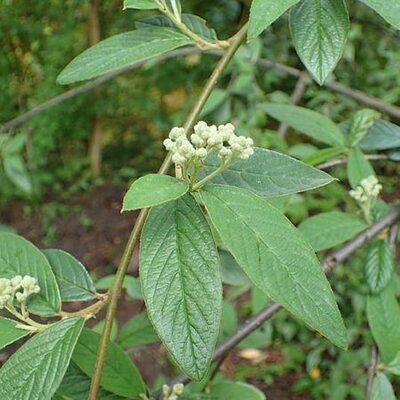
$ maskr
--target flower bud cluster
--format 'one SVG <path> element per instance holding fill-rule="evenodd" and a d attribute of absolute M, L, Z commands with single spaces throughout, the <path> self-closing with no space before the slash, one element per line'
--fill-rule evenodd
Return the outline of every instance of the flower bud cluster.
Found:
<path fill-rule="evenodd" d="M 214 125 L 209 126 L 203 121 L 199 121 L 194 128 L 194 133 L 190 135 L 190 140 L 185 136 L 185 132 L 183 128 L 175 127 L 170 131 L 169 138 L 163 142 L 166 149 L 172 152 L 172 161 L 176 164 L 182 165 L 186 164 L 202 162 L 212 150 L 217 150 L 220 158 L 224 161 L 228 160 L 232 161 L 240 159 L 247 159 L 254 153 L 253 146 L 253 139 L 242 136 L 235 135 L 235 127 L 230 123 L 218 127 Z"/>
<path fill-rule="evenodd" d="M 184 389 L 184 385 L 182 384 L 175 384 L 172 388 L 172 390 L 170 389 L 168 385 L 163 385 L 162 392 L 163 390 L 163 400 L 177 400 L 181 394 L 183 394 Z"/>
<path fill-rule="evenodd" d="M 18 275 L 11 279 L 1 278 L 0 281 L 0 309 L 2 309 L 9 305 L 13 306 L 14 299 L 21 304 L 26 302 L 26 301 L 30 295 L 40 293 L 40 288 L 37 284 L 37 279 L 27 275 L 23 277 Z"/>
<path fill-rule="evenodd" d="M 377 198 L 379 194 L 382 189 L 382 185 L 380 184 L 375 176 L 372 175 L 367 178 L 363 179 L 360 184 L 356 189 L 349 192 L 350 196 L 354 198 L 360 205 L 366 204 L 373 199 Z"/>

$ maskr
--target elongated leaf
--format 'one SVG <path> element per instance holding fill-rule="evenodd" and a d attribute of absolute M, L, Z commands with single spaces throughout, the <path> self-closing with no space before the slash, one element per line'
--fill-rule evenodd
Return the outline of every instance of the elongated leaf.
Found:
<path fill-rule="evenodd" d="M 143 299 L 141 290 L 141 286 L 139 278 L 136 278 L 128 275 L 124 277 L 123 287 L 126 291 L 127 295 L 135 299 Z M 100 280 L 96 282 L 96 289 L 110 289 L 115 279 L 115 275 L 110 275 L 100 279 Z"/>
<path fill-rule="evenodd" d="M 299 2 L 299 0 L 283 0 L 279 1 L 273 0 L 253 0 L 251 5 L 249 22 L 248 41 L 252 40 L 258 36 L 269 26 L 291 7 L 295 4 Z"/>
<path fill-rule="evenodd" d="M 114 342 L 116 338 L 118 333 L 118 325 L 117 320 L 113 320 L 110 336 L 110 340 Z M 100 334 L 102 334 L 104 329 L 105 321 L 106 320 L 103 320 L 98 323 L 92 328 L 93 330 L 94 331 Z"/>
<path fill-rule="evenodd" d="M 50 264 L 56 278 L 60 291 L 62 302 L 85 301 L 96 299 L 96 290 L 93 282 L 89 274 L 83 265 L 71 255 L 61 250 L 54 249 L 43 251 Z"/>
<path fill-rule="evenodd" d="M 283 122 L 300 132 L 316 140 L 332 146 L 344 147 L 344 138 L 340 128 L 327 117 L 314 111 L 304 108 L 296 106 L 280 104 L 267 104 L 262 106 L 262 109 L 274 118 L 281 122 Z"/>
<path fill-rule="evenodd" d="M 7 176 L 14 185 L 23 191 L 27 193 L 31 193 L 32 189 L 32 183 L 29 175 L 26 169 L 25 163 L 20 155 L 11 155 L 13 156 L 8 156 L 3 159 L 4 170 Z"/>
<path fill-rule="evenodd" d="M 215 397 L 219 400 L 266 400 L 265 396 L 260 390 L 253 386 L 243 382 L 224 382 L 217 384 L 213 385 L 211 389 L 211 398 Z"/>
<path fill-rule="evenodd" d="M 337 147 L 334 147 L 322 149 L 305 158 L 304 159 L 303 161 L 308 164 L 313 165 L 317 165 L 329 160 L 330 160 L 342 154 L 343 154 L 344 150 L 346 150 L 342 147 L 341 146 Z"/>
<path fill-rule="evenodd" d="M 62 71 L 57 80 L 58 84 L 67 84 L 93 78 L 103 74 L 128 65 L 132 63 L 149 59 L 155 56 L 183 46 L 193 44 L 192 40 L 174 29 L 153 27 L 145 30 L 138 30 L 117 35 L 100 42 L 94 46 L 88 49 L 78 56 Z"/>
<path fill-rule="evenodd" d="M 356 188 L 360 183 L 364 179 L 370 176 L 375 176 L 374 170 L 369 162 L 365 157 L 361 150 L 357 147 L 353 147 L 350 151 L 349 154 L 347 168 L 347 172 L 349 181 L 352 188 Z"/>
<path fill-rule="evenodd" d="M 179 199 L 153 209 L 146 222 L 142 236 L 140 254 L 140 274 L 144 298 L 147 306 L 149 317 L 160 337 L 173 357 L 186 374 L 196 380 L 200 380 L 208 370 L 216 341 L 218 337 L 222 303 L 222 294 L 219 259 L 210 229 L 203 214 L 191 195 L 187 194 Z"/>
<path fill-rule="evenodd" d="M 365 271 L 368 284 L 372 293 L 378 293 L 383 289 L 384 289 L 391 279 L 394 263 L 392 251 L 387 240 L 382 240 L 380 239 L 370 243 L 366 257 Z"/>
<path fill-rule="evenodd" d="M 187 192 L 189 188 L 187 182 L 175 178 L 170 176 L 159 174 L 150 174 L 136 180 L 131 186 L 124 198 L 123 203 L 123 211 L 127 211 L 155 206 L 179 198 Z"/>
<path fill-rule="evenodd" d="M 246 188 L 260 195 L 271 197 L 286 195 L 313 189 L 327 184 L 333 181 L 332 177 L 324 172 L 318 170 L 288 156 L 274 151 L 260 148 L 256 148 L 254 153 L 248 160 L 241 160 L 235 163 L 212 180 L 213 184 L 226 184 L 234 186 Z M 220 160 L 216 154 L 211 154 L 205 161 L 205 167 L 199 171 L 199 180 L 217 169 Z"/>
<path fill-rule="evenodd" d="M 325 275 L 310 245 L 285 216 L 261 198 L 249 191 L 237 188 L 224 186 L 208 186 L 202 190 L 201 195 L 213 223 L 225 244 L 252 281 L 272 299 L 281 304 L 296 316 L 340 347 L 346 347 L 347 343 L 345 328 L 333 294 Z"/>
<path fill-rule="evenodd" d="M 17 275 L 29 275 L 37 279 L 41 290 L 39 294 L 31 296 L 28 301 L 28 310 L 34 314 L 44 316 L 51 316 L 56 314 L 60 311 L 61 305 L 60 295 L 56 280 L 51 268 L 46 258 L 41 251 L 32 244 L 23 238 L 11 233 L 0 232 L 0 277 L 12 278 Z"/>
<path fill-rule="evenodd" d="M 61 382 L 69 364 L 72 352 L 75 346 L 84 323 L 84 319 L 80 318 L 71 318 L 59 322 L 33 337 L 15 353 L 11 356 L 5 364 L 0 370 L 0 399 L 31 400 L 45 400 L 50 399 L 57 389 Z"/>
<path fill-rule="evenodd" d="M 66 373 L 60 386 L 56 392 L 64 397 L 69 400 L 81 400 L 88 399 L 91 381 L 91 378 L 79 369 L 75 363 L 71 361 Z M 124 398 L 107 391 L 100 389 L 97 399 L 100 400 L 123 400 Z"/>
<path fill-rule="evenodd" d="M 384 373 L 378 372 L 374 378 L 373 383 L 371 396 L 371 400 L 396 400 L 393 388 L 390 382 Z"/>
<path fill-rule="evenodd" d="M 400 3 L 396 0 L 360 0 L 367 5 L 380 15 L 389 23 L 395 28 L 400 29 Z"/>
<path fill-rule="evenodd" d="M 349 30 L 349 18 L 347 9 L 344 0 L 303 0 L 291 9 L 290 16 L 290 27 L 292 35 L 292 39 L 299 57 L 318 83 L 322 85 L 331 71 L 335 68 L 343 53 Z"/>
<path fill-rule="evenodd" d="M 203 117 L 211 113 L 221 106 L 229 96 L 229 92 L 226 90 L 218 88 L 217 88 L 212 91 L 212 92 L 210 96 L 207 100 L 200 114 L 200 117 Z"/>
<path fill-rule="evenodd" d="M 390 362 L 386 367 L 384 372 L 388 372 L 395 375 L 400 376 L 400 351 Z"/>
<path fill-rule="evenodd" d="M 361 148 L 367 150 L 383 150 L 396 148 L 400 147 L 400 127 L 392 123 L 381 120 L 377 120 L 374 124 L 369 130 L 366 136 L 362 140 L 360 144 Z"/>
<path fill-rule="evenodd" d="M 118 343 L 121 347 L 125 349 L 136 346 L 152 343 L 159 341 L 158 336 L 155 331 L 147 316 L 145 312 L 139 314 L 134 317 L 124 325 L 122 329 L 118 339 Z"/>
<path fill-rule="evenodd" d="M 316 215 L 306 220 L 299 225 L 299 229 L 309 242 L 315 251 L 319 251 L 328 249 L 338 245 L 350 239 L 363 230 L 367 228 L 367 224 L 363 220 L 356 216 L 351 214 L 336 211 L 332 211 Z"/>
<path fill-rule="evenodd" d="M 207 21 L 200 17 L 196 15 L 190 14 L 182 14 L 181 17 L 182 22 L 193 32 L 200 36 L 204 38 L 212 41 L 217 40 L 217 36 L 215 30 L 208 27 L 207 25 Z M 135 24 L 138 29 L 142 28 L 153 27 L 151 26 L 168 27 L 177 29 L 173 21 L 164 15 L 157 15 L 153 16 L 139 20 Z"/>
<path fill-rule="evenodd" d="M 0 317 L 0 350 L 18 340 L 28 335 L 29 331 L 17 328 L 18 322 L 2 317 Z"/>
<path fill-rule="evenodd" d="M 155 1 L 153 0 L 124 0 L 124 4 L 123 9 L 139 9 L 146 10 L 153 9 L 157 9 L 158 7 Z"/>
<path fill-rule="evenodd" d="M 2 146 L 1 151 L 5 157 L 10 156 L 17 155 L 15 154 L 21 153 L 25 145 L 26 139 L 26 135 L 22 133 L 23 134 L 19 134 L 12 137 L 7 140 L 4 146 Z"/>
<path fill-rule="evenodd" d="M 349 136 L 348 141 L 350 146 L 354 146 L 358 144 L 363 138 L 367 133 L 369 129 L 373 126 L 376 119 L 380 117 L 380 113 L 374 110 L 368 109 L 364 109 L 355 113 L 350 126 L 349 131 Z"/>
<path fill-rule="evenodd" d="M 382 357 L 385 363 L 389 363 L 397 354 L 400 350 L 400 307 L 396 299 L 394 291 L 393 284 L 391 283 L 384 288 L 379 294 L 371 295 L 368 297 L 367 308 L 367 312 L 368 322 L 375 340 L 379 348 Z"/>
<path fill-rule="evenodd" d="M 111 342 L 108 347 L 104 371 L 101 381 L 101 386 L 105 389 L 120 396 L 132 399 L 137 399 L 140 394 L 144 394 L 146 390 L 144 383 L 138 370 L 132 362 L 127 354 L 123 352 L 119 346 Z M 91 377 L 93 374 L 98 347 L 101 339 L 101 335 L 88 329 L 84 329 L 79 339 L 72 357 L 75 364 L 86 374 Z"/>

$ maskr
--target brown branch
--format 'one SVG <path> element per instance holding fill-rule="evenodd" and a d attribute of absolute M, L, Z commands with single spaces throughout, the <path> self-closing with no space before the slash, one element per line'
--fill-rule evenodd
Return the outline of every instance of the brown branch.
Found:
<path fill-rule="evenodd" d="M 376 236 L 384 230 L 393 225 L 400 220 L 400 208 L 395 208 L 364 231 L 351 240 L 343 246 L 326 257 L 323 263 L 323 269 L 327 274 L 337 265 L 345 261 L 366 243 Z M 230 351 L 240 343 L 245 338 L 253 332 L 268 320 L 272 318 L 283 307 L 276 303 L 274 303 L 263 309 L 260 313 L 251 317 L 240 326 L 237 331 L 223 341 L 217 346 L 213 356 L 213 361 L 216 361 L 226 353 Z M 186 375 L 181 375 L 172 381 L 170 385 L 177 383 L 186 383 L 190 380 Z"/>
<path fill-rule="evenodd" d="M 26 122 L 35 116 L 48 109 L 80 94 L 87 92 L 112 79 L 128 71 L 138 68 L 147 62 L 147 60 L 134 63 L 104 75 L 96 79 L 55 97 L 41 104 L 27 112 L 3 124 L 0 128 L 0 133 L 9 131 Z M 400 107 L 383 102 L 377 98 L 337 82 L 326 82 L 324 86 L 332 90 L 350 97 L 362 103 L 377 109 L 395 118 L 400 119 Z M 259 66 L 265 68 L 272 68 L 285 74 L 299 78 L 305 73 L 295 68 L 282 64 L 273 62 L 267 59 L 259 59 L 254 61 Z M 154 61 L 163 61 L 172 58 L 199 53 L 201 52 L 195 48 L 185 48 L 183 49 L 175 50 L 153 58 Z M 207 51 L 206 54 L 211 54 L 217 56 L 221 56 L 225 53 L 216 49 L 212 51 Z"/>
<path fill-rule="evenodd" d="M 295 105 L 299 103 L 306 89 L 310 79 L 308 74 L 306 73 L 302 73 L 304 74 L 301 74 L 297 81 L 294 89 L 291 96 L 291 100 L 293 105 Z M 278 129 L 278 134 L 281 138 L 285 138 L 288 128 L 288 124 L 286 123 L 281 123 Z"/>
<path fill-rule="evenodd" d="M 375 343 L 371 346 L 371 350 L 370 361 L 368 371 L 367 380 L 365 388 L 364 396 L 364 400 L 371 400 L 373 382 L 376 372 L 377 365 L 378 359 L 378 354 L 377 347 Z"/>

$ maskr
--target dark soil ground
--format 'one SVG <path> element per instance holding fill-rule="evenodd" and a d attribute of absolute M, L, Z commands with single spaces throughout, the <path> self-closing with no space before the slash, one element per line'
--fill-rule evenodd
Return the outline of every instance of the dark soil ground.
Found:
<path fill-rule="evenodd" d="M 136 213 L 120 213 L 123 191 L 120 187 L 104 186 L 89 192 L 75 196 L 65 202 L 59 198 L 55 197 L 46 199 L 52 206 L 45 208 L 27 210 L 24 202 L 14 202 L 0 209 L 0 222 L 13 228 L 20 234 L 41 248 L 59 248 L 71 253 L 87 267 L 96 278 L 114 273 L 128 237 L 136 218 Z M 164 350 L 161 345 L 151 345 L 137 350 L 132 355 L 147 382 L 151 385 L 160 373 L 170 377 L 174 376 L 178 372 L 166 359 Z M 248 381 L 264 392 L 269 400 L 307 400 L 312 398 L 306 393 L 292 393 L 290 388 L 300 377 L 295 374 L 275 378 L 274 385 L 268 386 L 258 378 L 249 377 Z M 120 302 L 117 319 L 120 326 L 143 308 L 143 303 L 139 301 L 127 300 L 123 298 Z M 221 367 L 221 371 L 234 380 L 234 372 L 233 365 L 238 362 L 246 362 L 236 357 L 234 352 L 224 363 Z M 137 271 L 138 258 L 136 250 L 130 266 L 130 273 Z M 273 356 L 262 362 L 274 362 Z"/>

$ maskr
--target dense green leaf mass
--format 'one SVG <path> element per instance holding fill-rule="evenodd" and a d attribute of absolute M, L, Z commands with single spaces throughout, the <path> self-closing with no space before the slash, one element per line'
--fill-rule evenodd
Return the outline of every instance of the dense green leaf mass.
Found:
<path fill-rule="evenodd" d="M 0 316 L 0 350 L 12 343 L 29 334 L 29 331 L 17 328 L 18 322 Z"/>
<path fill-rule="evenodd" d="M 257 37 L 269 26 L 284 13 L 291 7 L 295 4 L 299 2 L 299 0 L 283 0 L 279 1 L 273 0 L 253 0 L 251 5 L 250 14 L 248 36 L 249 41 Z"/>
<path fill-rule="evenodd" d="M 29 311 L 35 314 L 43 316 L 50 316 L 55 315 L 60 311 L 61 305 L 60 295 L 56 280 L 51 268 L 46 258 L 41 251 L 32 244 L 23 238 L 15 234 L 2 232 L 0 235 L 0 277 L 12 278 L 17 275 L 28 275 L 36 278 L 40 287 L 40 293 L 32 296 L 28 301 L 28 307 Z"/>
<path fill-rule="evenodd" d="M 189 188 L 187 182 L 167 175 L 157 174 L 149 174 L 138 179 L 132 184 L 125 196 L 123 202 L 123 211 L 127 211 L 150 207 L 162 204 L 169 201 L 177 199 L 187 192 Z"/>
<path fill-rule="evenodd" d="M 368 322 L 374 338 L 378 346 L 381 355 L 385 363 L 389 363 L 400 351 L 400 324 L 397 322 L 400 321 L 400 308 L 395 295 L 393 284 L 391 283 L 384 288 L 379 294 L 375 294 L 368 297 L 367 308 L 367 312 Z"/>
<path fill-rule="evenodd" d="M 93 282 L 85 267 L 76 258 L 64 251 L 56 249 L 52 249 L 43 251 L 50 264 L 56 278 L 58 286 L 60 290 L 61 298 L 62 302 L 85 301 L 96 299 L 96 290 Z"/>
<path fill-rule="evenodd" d="M 396 0 L 360 0 L 366 4 L 374 10 L 380 15 L 389 23 L 394 27 L 400 30 L 400 3 Z"/>
<path fill-rule="evenodd" d="M 392 251 L 387 240 L 383 239 L 379 239 L 371 243 L 368 248 L 365 265 L 365 271 L 368 284 L 372 293 L 378 293 L 387 285 L 391 278 L 394 265 Z"/>
<path fill-rule="evenodd" d="M 57 323 L 37 335 L 31 339 L 9 358 L 0 371 L 0 399 L 26 400 L 49 400 L 56 391 L 61 382 L 69 364 L 72 352 L 75 346 L 84 323 L 83 318 L 70 318 Z"/>
<path fill-rule="evenodd" d="M 271 104 L 262 105 L 262 109 L 274 118 L 287 124 L 294 129 L 316 140 L 331 146 L 344 146 L 344 137 L 339 127 L 327 117 L 314 111 L 301 107 L 291 105 L 279 104 Z"/>
<path fill-rule="evenodd" d="M 331 71 L 335 68 L 343 53 L 347 39 L 349 28 L 349 18 L 346 6 L 345 0 L 303 0 L 291 9 L 290 16 L 290 27 L 292 35 L 292 39 L 299 57 L 318 83 L 322 85 Z"/>
<path fill-rule="evenodd" d="M 347 344 L 346 331 L 332 291 L 324 273 L 310 245 L 285 216 L 263 199 L 244 189 L 225 186 L 208 186 L 200 193 L 212 221 L 222 240 L 255 285 L 264 291 L 270 298 L 279 303 L 296 316 L 340 347 L 345 348 Z"/>
<path fill-rule="evenodd" d="M 142 394 L 146 392 L 146 388 L 139 372 L 126 353 L 116 344 L 112 342 L 108 346 L 104 370 L 101 381 L 101 386 L 105 389 L 120 396 L 135 400 Z M 88 329 L 84 329 L 79 339 L 72 357 L 75 364 L 86 374 L 91 377 L 93 373 L 95 365 L 98 348 L 101 340 L 101 335 Z"/>
<path fill-rule="evenodd" d="M 376 176 L 373 168 L 359 147 L 352 147 L 349 153 L 347 168 L 347 172 L 349 181 L 352 188 L 356 188 L 360 183 L 364 179 L 370 176 Z"/>
<path fill-rule="evenodd" d="M 219 259 L 210 228 L 200 208 L 189 193 L 179 199 L 152 209 L 143 230 L 140 252 L 140 274 L 144 298 L 147 306 L 149 317 L 160 337 L 175 360 L 186 374 L 196 380 L 200 380 L 208 370 L 216 341 L 218 337 L 222 303 L 222 289 Z"/>
<path fill-rule="evenodd" d="M 328 249 L 340 244 L 350 239 L 363 230 L 366 229 L 367 225 L 362 219 L 352 214 L 336 211 L 330 211 L 332 212 L 321 213 L 306 220 L 299 225 L 299 229 L 310 243 L 315 251 L 319 251 Z"/>
<path fill-rule="evenodd" d="M 310 190 L 327 184 L 333 181 L 333 178 L 327 174 L 288 156 L 274 151 L 260 148 L 255 148 L 255 152 L 249 159 L 237 161 L 231 166 L 213 179 L 211 183 L 220 184 L 226 184 L 248 189 L 260 195 L 269 197 L 280 196 Z M 221 161 L 216 154 L 211 154 L 205 161 L 205 165 L 199 172 L 198 177 L 201 179 L 216 170 Z"/>
<path fill-rule="evenodd" d="M 67 84 L 90 79 L 133 63 L 146 60 L 163 53 L 187 45 L 193 44 L 192 40 L 186 36 L 172 28 L 153 27 L 124 33 L 110 37 L 88 49 L 71 61 L 60 74 L 57 80 L 58 84 Z"/>

